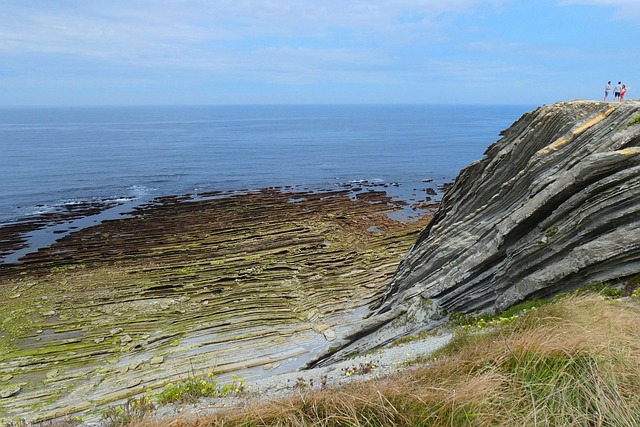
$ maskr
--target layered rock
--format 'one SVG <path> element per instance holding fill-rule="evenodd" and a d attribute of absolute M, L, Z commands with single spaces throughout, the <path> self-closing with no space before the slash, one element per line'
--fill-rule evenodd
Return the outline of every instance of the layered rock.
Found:
<path fill-rule="evenodd" d="M 35 423 L 78 413 L 83 417 L 134 396 L 158 394 L 166 384 L 214 375 L 222 385 L 236 374 L 247 381 L 296 369 L 345 333 L 345 325 L 362 316 L 368 304 L 380 298 L 399 261 L 430 218 L 424 217 L 415 223 L 392 220 L 387 213 L 402 208 L 402 201 L 395 202 L 385 192 L 356 189 L 352 191 L 302 192 L 269 189 L 243 194 L 210 194 L 161 198 L 122 217 L 68 234 L 53 245 L 27 255 L 20 262 L 0 266 L 0 421 L 20 418 Z"/>
<path fill-rule="evenodd" d="M 544 106 L 524 115 L 502 134 L 502 138 L 488 148 L 483 159 L 465 168 L 446 195 L 434 219 L 421 234 L 398 268 L 375 312 L 329 360 L 377 346 L 399 337 L 434 325 L 448 312 L 498 312 L 524 300 L 550 297 L 558 293 L 600 282 L 621 283 L 640 274 L 640 106 L 637 100 L 616 104 L 584 101 L 573 101 Z"/>

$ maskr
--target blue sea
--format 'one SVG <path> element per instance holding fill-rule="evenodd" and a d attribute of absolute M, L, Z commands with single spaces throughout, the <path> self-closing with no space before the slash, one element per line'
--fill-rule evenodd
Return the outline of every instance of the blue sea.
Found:
<path fill-rule="evenodd" d="M 0 108 L 0 225 L 31 215 L 52 211 L 68 204 L 97 200 L 144 200 L 165 195 L 292 186 L 313 190 L 330 189 L 352 182 L 388 184 L 416 197 L 415 191 L 453 181 L 461 168 L 481 158 L 486 148 L 499 138 L 499 133 L 532 107 L 528 106 L 324 106 L 279 106 L 107 107 L 75 108 Z"/>

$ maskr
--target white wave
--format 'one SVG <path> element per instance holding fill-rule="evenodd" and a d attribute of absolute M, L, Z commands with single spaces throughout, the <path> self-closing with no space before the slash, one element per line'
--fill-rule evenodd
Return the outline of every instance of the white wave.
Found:
<path fill-rule="evenodd" d="M 158 188 L 146 186 L 144 185 L 134 185 L 128 188 L 133 193 L 132 195 L 137 198 L 146 196 L 158 190 Z"/>

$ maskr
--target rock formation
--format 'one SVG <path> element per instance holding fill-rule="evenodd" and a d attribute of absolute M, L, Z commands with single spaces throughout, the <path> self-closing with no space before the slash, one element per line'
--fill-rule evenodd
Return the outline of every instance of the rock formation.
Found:
<path fill-rule="evenodd" d="M 416 222 L 393 221 L 387 214 L 390 209 L 403 209 L 401 201 L 395 202 L 384 192 L 361 189 L 315 192 L 268 189 L 245 193 L 216 193 L 165 197 L 131 211 L 127 216 L 70 233 L 52 245 L 26 255 L 20 262 L 0 265 L 0 420 L 22 419 L 33 424 L 73 414 L 99 413 L 106 407 L 142 394 L 158 395 L 166 384 L 214 375 L 221 384 L 228 383 L 234 373 L 248 381 L 296 369 L 344 334 L 347 325 L 361 317 L 369 302 L 380 297 L 402 257 L 430 218 L 425 217 Z M 15 237 L 19 227 L 0 228 L 0 237 L 10 249 L 23 243 Z M 25 225 L 28 230 L 37 225 L 38 220 Z"/>
<path fill-rule="evenodd" d="M 387 343 L 396 338 L 433 326 L 448 312 L 499 312 L 523 300 L 545 298 L 586 285 L 602 282 L 622 283 L 640 274 L 640 102 L 609 103 L 574 101 L 544 106 L 524 115 L 507 130 L 502 132 L 502 138 L 488 148 L 483 159 L 462 170 L 453 186 L 446 194 L 434 219 L 421 234 L 398 268 L 375 312 L 348 340 L 337 345 L 332 356 L 320 364 Z"/>

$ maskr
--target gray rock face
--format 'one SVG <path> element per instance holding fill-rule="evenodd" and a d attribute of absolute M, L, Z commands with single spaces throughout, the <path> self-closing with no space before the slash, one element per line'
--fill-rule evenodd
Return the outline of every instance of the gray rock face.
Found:
<path fill-rule="evenodd" d="M 330 360 L 377 346 L 430 325 L 435 326 L 443 311 L 501 311 L 523 300 L 546 297 L 596 282 L 628 279 L 640 274 L 640 123 L 630 124 L 640 116 L 640 100 L 615 104 L 585 101 L 573 101 L 544 106 L 524 115 L 502 134 L 502 138 L 488 148 L 484 158 L 461 171 L 454 185 L 447 193 L 435 218 L 419 237 L 400 265 L 374 314 L 339 349 Z"/>

